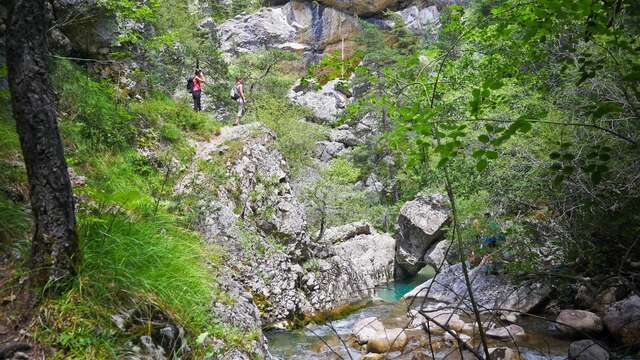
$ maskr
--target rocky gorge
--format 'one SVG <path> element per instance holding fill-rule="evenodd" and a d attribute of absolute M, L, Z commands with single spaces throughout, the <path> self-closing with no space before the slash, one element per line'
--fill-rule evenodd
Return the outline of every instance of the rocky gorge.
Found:
<path fill-rule="evenodd" d="M 294 174 L 275 130 L 261 122 L 259 112 L 253 120 L 238 126 L 223 126 L 210 136 L 187 139 L 194 153 L 172 190 L 175 195 L 191 199 L 196 210 L 195 230 L 206 245 L 218 248 L 223 260 L 212 281 L 224 295 L 207 307 L 214 318 L 252 335 L 252 353 L 231 344 L 220 359 L 446 359 L 484 358 L 483 344 L 492 360 L 544 359 L 605 360 L 616 358 L 613 344 L 635 349 L 640 346 L 640 297 L 615 282 L 604 291 L 595 291 L 590 279 L 582 279 L 571 307 L 559 302 L 558 288 L 536 278 L 517 278 L 490 260 L 473 263 L 454 237 L 456 222 L 450 196 L 433 189 L 418 191 L 412 199 L 397 204 L 397 211 L 383 229 L 373 218 L 363 218 L 317 229 L 312 227 L 302 188 L 330 166 L 332 160 L 349 158 L 361 148 L 374 147 L 385 132 L 386 116 L 372 111 L 360 112 L 355 119 L 344 120 L 350 106 L 369 90 L 369 84 L 357 83 L 355 74 L 349 79 L 334 79 L 322 84 L 297 82 L 285 93 L 287 104 L 305 109 L 305 116 L 295 120 L 322 129 L 304 169 Z M 189 1 L 205 39 L 218 45 L 224 59 L 230 64 L 243 56 L 275 49 L 297 54 L 305 65 L 317 63 L 323 56 L 339 50 L 351 55 L 365 23 L 387 32 L 403 21 L 406 30 L 428 41 L 436 40 L 441 14 L 451 5 L 467 5 L 469 1 L 418 1 L 368 0 L 270 1 L 252 13 L 243 12 L 217 24 L 213 18 L 211 2 Z M 111 52 L 124 47 L 117 39 L 132 28 L 144 34 L 155 30 L 141 21 L 124 20 L 109 13 L 97 13 L 97 1 L 51 1 L 48 15 L 59 24 L 49 31 L 50 45 L 65 56 L 86 56 L 97 60 L 86 66 L 103 78 L 116 80 L 131 99 L 142 99 L 146 85 L 144 78 L 136 75 L 154 60 L 144 56 L 122 61 L 110 59 Z M 185 332 L 178 319 L 154 305 L 122 310 L 110 318 L 122 334 L 136 334 L 127 345 L 127 359 L 167 359 L 189 353 Z M 355 188 L 376 199 L 390 198 L 395 186 L 378 180 L 381 173 L 397 167 L 392 156 L 384 156 L 371 168 L 361 172 Z M 204 104 L 210 121 L 220 121 L 230 104 Z M 164 61 L 176 65 L 185 62 L 178 46 L 161 50 Z M 157 160 L 158 154 L 140 147 L 137 154 L 150 162 Z M 6 9 L 0 4 L 0 36 L 5 30 Z M 137 336 L 137 329 L 149 325 L 152 335 Z M 174 98 L 184 98 L 184 89 L 169 88 Z M 224 0 L 213 5 L 226 6 Z"/>

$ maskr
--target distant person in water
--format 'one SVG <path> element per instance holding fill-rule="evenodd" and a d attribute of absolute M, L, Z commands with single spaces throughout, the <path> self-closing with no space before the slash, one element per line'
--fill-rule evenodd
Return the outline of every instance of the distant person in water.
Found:
<path fill-rule="evenodd" d="M 235 84 L 233 89 L 233 93 L 232 97 L 238 104 L 238 111 L 236 119 L 234 125 L 235 126 L 239 125 L 241 119 L 244 115 L 246 111 L 246 100 L 244 92 L 244 82 L 242 78 L 237 75 L 235 79 Z"/>
<path fill-rule="evenodd" d="M 194 74 L 193 81 L 192 90 L 192 94 L 194 105 L 193 107 L 195 111 L 202 111 L 201 100 L 201 96 L 203 84 L 207 82 L 201 70 L 197 69 Z"/>

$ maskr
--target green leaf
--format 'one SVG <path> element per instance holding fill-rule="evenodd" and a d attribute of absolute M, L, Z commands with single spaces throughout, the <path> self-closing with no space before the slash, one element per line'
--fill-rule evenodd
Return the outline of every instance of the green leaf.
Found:
<path fill-rule="evenodd" d="M 489 159 L 497 159 L 498 157 L 498 153 L 495 151 L 486 151 L 486 157 Z"/>
<path fill-rule="evenodd" d="M 489 136 L 484 134 L 483 134 L 479 136 L 478 135 L 478 140 L 483 143 L 488 143 L 490 140 Z"/>
<path fill-rule="evenodd" d="M 592 183 L 597 185 L 598 184 L 602 181 L 603 173 L 599 171 L 594 171 L 596 172 L 591 173 L 591 179 Z"/>
<path fill-rule="evenodd" d="M 611 102 L 607 102 L 600 105 L 592 114 L 592 115 L 594 119 L 599 119 L 606 115 L 610 113 L 615 113 L 624 111 L 623 110 L 623 109 L 619 104 Z"/>
<path fill-rule="evenodd" d="M 488 162 L 485 158 L 481 159 L 477 162 L 476 167 L 479 172 L 481 172 L 486 169 L 487 165 L 488 167 Z"/>
<path fill-rule="evenodd" d="M 485 150 L 481 149 L 477 149 L 479 150 L 474 151 L 472 155 L 472 157 L 477 159 L 483 157 L 485 153 Z"/>

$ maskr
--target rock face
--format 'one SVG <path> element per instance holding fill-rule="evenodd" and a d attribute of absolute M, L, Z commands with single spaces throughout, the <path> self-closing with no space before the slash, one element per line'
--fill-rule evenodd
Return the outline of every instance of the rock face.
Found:
<path fill-rule="evenodd" d="M 480 309 L 484 309 L 483 312 L 498 313 L 509 316 L 512 311 L 516 314 L 529 312 L 542 303 L 547 297 L 551 290 L 539 284 L 532 284 L 516 285 L 504 276 L 492 273 L 490 264 L 484 264 L 470 271 L 469 276 L 475 299 Z M 467 288 L 463 277 L 462 264 L 456 264 L 444 269 L 432 279 L 420 285 L 403 297 L 405 299 L 428 297 L 430 299 L 450 304 L 457 304 L 462 301 L 462 307 L 468 310 L 469 302 Z M 428 295 L 427 290 L 431 286 Z"/>
<path fill-rule="evenodd" d="M 376 135 L 380 134 L 380 121 L 375 113 L 369 113 L 364 116 L 355 124 L 344 124 L 334 129 L 329 132 L 329 141 L 321 141 L 317 143 L 316 154 L 316 158 L 323 162 L 327 162 L 343 153 L 347 148 L 368 143 L 372 141 Z M 342 114 L 342 109 L 340 108 L 330 112 L 335 116 L 332 117 L 326 114 L 326 109 L 322 108 L 318 108 L 315 112 L 315 121 L 332 123 L 338 117 Z M 297 91 L 295 87 L 290 94 L 290 98 L 295 102 L 307 106 L 308 102 L 304 100 L 306 97 L 305 90 Z M 332 95 L 347 101 L 343 94 L 337 91 Z M 319 114 L 322 118 L 318 117 Z"/>
<path fill-rule="evenodd" d="M 315 157 L 323 162 L 327 162 L 336 157 L 342 152 L 345 148 L 344 144 L 338 142 L 326 141 L 318 141 L 316 145 Z"/>
<path fill-rule="evenodd" d="M 401 17 L 408 30 L 418 34 L 425 35 L 430 34 L 435 35 L 440 25 L 440 14 L 437 6 L 433 5 L 422 8 L 414 5 L 395 13 Z"/>
<path fill-rule="evenodd" d="M 348 40 L 354 39 L 359 30 L 359 26 L 355 18 L 338 10 L 312 2 L 300 1 L 290 1 L 284 5 L 275 7 L 264 8 L 253 14 L 241 14 L 225 22 L 219 27 L 218 32 L 222 50 L 230 56 L 270 48 L 278 48 L 297 51 L 314 51 L 323 50 L 339 42 L 344 38 Z"/>
<path fill-rule="evenodd" d="M 326 230 L 323 242 L 314 244 L 307 233 L 306 216 L 304 209 L 295 197 L 286 172 L 288 165 L 275 146 L 272 132 L 261 125 L 252 124 L 223 129 L 220 135 L 207 142 L 196 143 L 198 162 L 212 162 L 226 171 L 223 180 L 212 180 L 195 167 L 176 188 L 177 192 L 198 194 L 201 199 L 199 227 L 206 241 L 220 245 L 228 255 L 226 276 L 219 279 L 222 287 L 236 299 L 234 305 L 214 304 L 214 309 L 219 317 L 246 328 L 285 323 L 285 327 L 296 319 L 320 315 L 325 312 L 367 299 L 372 295 L 374 287 L 393 279 L 395 239 L 387 234 L 378 234 L 370 224 L 362 222 Z"/>
<path fill-rule="evenodd" d="M 568 355 L 568 360 L 609 360 L 609 352 L 592 340 L 580 340 L 582 341 L 577 341 L 570 344 Z"/>
<path fill-rule="evenodd" d="M 562 310 L 555 321 L 559 323 L 556 327 L 564 334 L 570 336 L 577 335 L 581 333 L 593 334 L 601 332 L 603 329 L 603 324 L 601 318 L 597 315 L 591 312 L 582 310 Z M 559 324 L 568 325 L 567 326 L 563 326 Z"/>
<path fill-rule="evenodd" d="M 391 7 L 397 6 L 400 0 L 350 0 L 319 0 L 319 2 L 328 6 L 342 10 L 346 12 L 355 13 L 359 15 L 372 15 L 383 11 Z"/>
<path fill-rule="evenodd" d="M 298 85 L 294 86 L 288 94 L 289 99 L 294 103 L 308 108 L 312 111 L 313 115 L 312 121 L 331 124 L 335 123 L 343 112 L 349 100 L 344 94 L 336 90 L 336 86 L 340 80 L 332 80 L 323 85 L 319 90 L 302 88 Z"/>
<path fill-rule="evenodd" d="M 99 6 L 98 1 L 92 0 L 54 0 L 52 2 L 54 15 L 57 23 L 63 24 L 62 31 L 70 41 L 73 49 L 88 54 L 97 54 L 100 48 L 111 47 L 117 36 L 117 24 L 115 16 L 106 14 L 106 9 Z"/>
<path fill-rule="evenodd" d="M 323 249 L 319 261 L 319 269 L 305 275 L 302 283 L 306 285 L 305 292 L 309 294 L 309 301 L 316 312 L 320 312 L 330 310 L 338 305 L 357 303 L 372 296 L 374 287 L 393 281 L 394 275 L 394 255 L 396 240 L 388 234 L 380 234 L 374 231 L 373 227 L 366 223 L 359 222 L 329 229 L 325 233 Z"/>
<path fill-rule="evenodd" d="M 425 264 L 430 266 L 436 269 L 442 266 L 445 268 L 449 266 L 449 263 L 446 258 L 447 252 L 452 243 L 448 240 L 442 240 L 437 243 L 427 250 L 424 259 Z"/>
<path fill-rule="evenodd" d="M 443 228 L 449 221 L 449 216 L 450 212 L 444 196 L 439 194 L 428 195 L 426 194 L 419 194 L 415 199 L 404 204 L 400 211 L 398 219 L 399 235 L 396 257 L 400 276 L 406 276 L 415 275 L 425 264 L 424 258 L 427 251 L 431 246 L 442 238 L 443 234 Z"/>
<path fill-rule="evenodd" d="M 625 345 L 634 346 L 640 345 L 640 296 L 634 295 L 622 300 L 614 303 L 610 306 L 603 319 L 605 325 L 608 330 L 616 339 L 622 341 Z"/>

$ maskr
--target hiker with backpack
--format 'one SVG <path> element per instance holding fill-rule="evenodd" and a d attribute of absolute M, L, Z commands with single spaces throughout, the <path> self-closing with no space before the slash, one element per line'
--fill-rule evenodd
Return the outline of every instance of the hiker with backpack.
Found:
<path fill-rule="evenodd" d="M 246 111 L 246 99 L 244 93 L 244 88 L 243 86 L 244 82 L 242 78 L 237 75 L 235 79 L 235 84 L 231 91 L 231 95 L 232 99 L 239 103 L 239 107 L 236 119 L 234 126 L 240 125 L 240 120 L 243 116 Z"/>
<path fill-rule="evenodd" d="M 194 104 L 193 107 L 195 111 L 202 111 L 201 101 L 201 97 L 202 87 L 204 83 L 206 83 L 205 77 L 200 69 L 196 69 L 193 76 L 189 77 L 187 81 L 187 89 L 192 95 Z"/>

